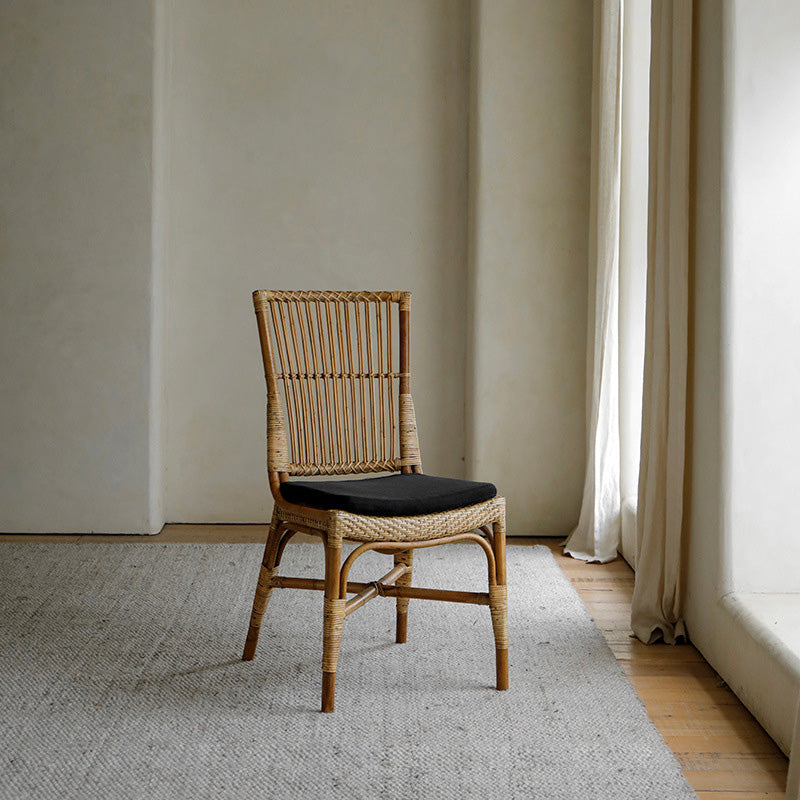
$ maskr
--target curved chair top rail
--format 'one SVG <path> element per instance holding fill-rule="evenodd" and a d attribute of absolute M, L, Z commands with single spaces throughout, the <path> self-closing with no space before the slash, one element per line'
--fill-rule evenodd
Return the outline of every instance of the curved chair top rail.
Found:
<path fill-rule="evenodd" d="M 279 482 L 293 475 L 336 475 L 392 471 L 420 471 L 420 462 L 413 408 L 409 387 L 408 321 L 411 292 L 395 291 L 285 291 L 258 290 L 253 293 L 267 384 L 267 428 L 268 464 L 273 492 L 279 491 Z"/>
<path fill-rule="evenodd" d="M 350 291 L 328 290 L 254 290 L 253 299 L 257 309 L 259 303 L 275 300 L 287 302 L 386 302 L 398 303 L 401 308 L 409 309 L 411 293 L 406 291 Z"/>

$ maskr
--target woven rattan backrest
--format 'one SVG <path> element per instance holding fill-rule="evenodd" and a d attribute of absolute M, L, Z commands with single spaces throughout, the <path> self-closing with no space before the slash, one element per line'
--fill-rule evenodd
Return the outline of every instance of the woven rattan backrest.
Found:
<path fill-rule="evenodd" d="M 253 293 L 267 384 L 267 416 L 268 468 L 280 481 L 291 475 L 329 475 L 397 471 L 420 471 L 420 460 L 408 372 L 408 320 L 410 292 L 265 291 L 260 290 Z"/>

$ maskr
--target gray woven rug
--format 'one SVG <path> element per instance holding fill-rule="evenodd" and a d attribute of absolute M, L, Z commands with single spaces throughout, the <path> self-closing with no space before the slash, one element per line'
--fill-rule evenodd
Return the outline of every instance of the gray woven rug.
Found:
<path fill-rule="evenodd" d="M 447 798 L 581 798 L 653 800 L 695 797 L 584 607 L 545 547 L 509 547 L 511 690 L 494 691 L 494 651 L 488 608 L 412 600 L 407 645 L 393 645 L 394 601 L 378 597 L 346 620 L 337 680 L 336 713 L 319 714 L 322 594 L 279 589 L 272 596 L 255 662 L 239 662 L 262 549 L 259 545 L 53 544 L 0 544 L 0 796 L 5 800 L 57 798 L 294 798 Z M 417 553 L 415 584 L 470 589 L 486 577 L 479 548 L 452 546 Z M 322 547 L 291 543 L 281 573 L 322 575 Z M 358 562 L 351 579 L 375 579 L 389 568 L 390 558 L 371 553 Z"/>

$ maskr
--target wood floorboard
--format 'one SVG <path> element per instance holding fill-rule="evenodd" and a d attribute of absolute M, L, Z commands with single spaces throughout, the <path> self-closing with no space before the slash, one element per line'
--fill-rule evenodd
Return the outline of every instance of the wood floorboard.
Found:
<path fill-rule="evenodd" d="M 606 639 L 621 668 L 638 693 L 649 716 L 675 754 L 688 780 L 702 800 L 784 800 L 788 760 L 693 646 L 645 645 L 630 637 L 630 606 L 633 590 L 633 571 L 621 558 L 607 564 L 588 564 L 562 555 L 560 540 L 528 537 L 509 540 L 512 545 L 543 544 L 551 549 L 558 565 L 575 588 Z M 266 541 L 267 525 L 168 525 L 156 536 L 100 535 L 0 535 L 0 541 L 53 541 L 65 544 L 203 542 L 253 543 Z"/>
<path fill-rule="evenodd" d="M 768 792 L 733 791 L 712 790 L 710 791 L 696 791 L 700 800 L 784 800 L 785 796 L 784 791 Z"/>
<path fill-rule="evenodd" d="M 606 564 L 588 564 L 563 556 L 559 540 L 529 540 L 549 546 L 558 564 L 573 585 L 608 642 L 624 673 L 641 698 L 651 719 L 675 754 L 688 781 L 703 800 L 784 800 L 788 761 L 771 739 L 695 648 L 690 645 L 672 646 L 660 644 L 647 646 L 630 636 L 630 607 L 633 591 L 633 572 L 622 559 Z"/>

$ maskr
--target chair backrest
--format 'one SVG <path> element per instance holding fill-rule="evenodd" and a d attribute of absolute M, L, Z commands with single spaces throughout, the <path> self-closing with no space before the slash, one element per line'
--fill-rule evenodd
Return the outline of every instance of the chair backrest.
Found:
<path fill-rule="evenodd" d="M 257 289 L 253 294 L 267 385 L 267 435 L 269 480 L 275 494 L 281 481 L 292 475 L 335 475 L 392 471 L 422 471 L 412 399 L 409 388 L 409 292 L 270 291 Z"/>

